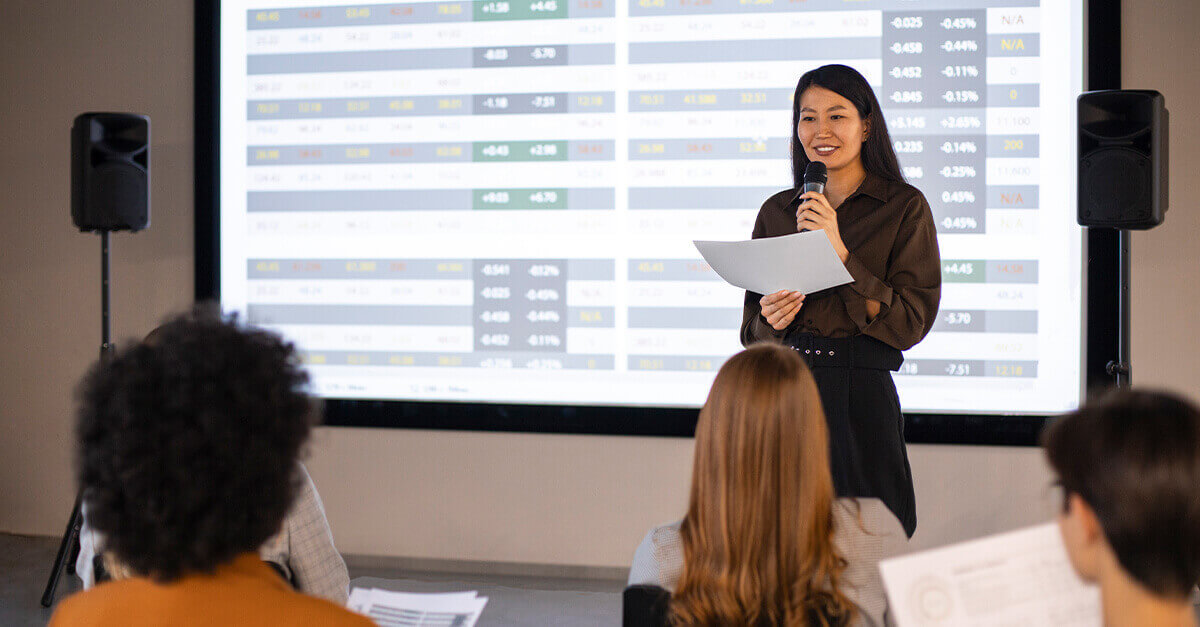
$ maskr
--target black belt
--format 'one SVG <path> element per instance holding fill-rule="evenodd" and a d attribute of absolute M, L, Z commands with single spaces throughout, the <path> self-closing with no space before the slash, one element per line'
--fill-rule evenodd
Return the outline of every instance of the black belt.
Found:
<path fill-rule="evenodd" d="M 903 356 L 900 350 L 868 336 L 861 335 L 844 338 L 828 338 L 806 333 L 795 333 L 786 337 L 784 342 L 800 354 L 806 364 L 813 368 L 824 367 L 832 367 L 885 370 L 897 371 L 903 362 Z"/>

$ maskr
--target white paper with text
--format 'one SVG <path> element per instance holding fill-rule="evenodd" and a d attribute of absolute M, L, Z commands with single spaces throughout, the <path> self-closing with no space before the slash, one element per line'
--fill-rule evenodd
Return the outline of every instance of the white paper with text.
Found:
<path fill-rule="evenodd" d="M 1072 570 L 1056 523 L 1040 525 L 882 561 L 880 566 L 890 605 L 890 612 L 899 627 L 977 626 L 982 627 L 1014 626 L 1033 627 L 1047 626 L 1088 627 L 1101 625 L 1101 609 L 1098 587 L 1084 583 Z"/>

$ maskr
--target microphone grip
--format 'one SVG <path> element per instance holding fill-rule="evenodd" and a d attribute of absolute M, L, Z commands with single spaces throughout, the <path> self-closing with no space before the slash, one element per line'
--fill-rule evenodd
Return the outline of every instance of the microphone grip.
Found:
<path fill-rule="evenodd" d="M 799 205 L 801 195 L 810 191 L 822 194 L 825 188 L 825 184 L 821 182 L 805 182 L 801 190 L 793 199 L 790 205 L 794 207 Z M 808 230 L 807 228 L 801 230 L 797 232 L 804 232 Z"/>

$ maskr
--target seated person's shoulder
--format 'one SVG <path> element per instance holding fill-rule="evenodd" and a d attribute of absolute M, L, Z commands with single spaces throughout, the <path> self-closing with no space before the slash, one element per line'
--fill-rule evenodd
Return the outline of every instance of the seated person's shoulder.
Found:
<path fill-rule="evenodd" d="M 231 590 L 225 587 L 161 586 L 141 577 L 105 583 L 63 600 L 56 609 L 49 624 L 56 626 L 87 625 L 91 626 L 157 624 L 164 622 L 181 625 L 218 623 L 232 625 L 284 624 L 296 625 L 370 626 L 374 623 L 368 618 L 328 601 L 285 589 L 264 590 L 252 584 L 249 590 Z"/>
<path fill-rule="evenodd" d="M 847 549 L 853 549 L 868 544 L 879 548 L 882 557 L 897 555 L 907 551 L 908 538 L 899 520 L 891 510 L 878 498 L 838 498 L 833 505 L 835 537 Z"/>
<path fill-rule="evenodd" d="M 673 547 L 681 542 L 680 530 L 682 521 L 675 521 L 675 522 L 658 526 L 652 529 L 648 532 L 647 537 L 657 547 Z"/>
<path fill-rule="evenodd" d="M 676 522 L 655 527 L 648 532 L 635 552 L 628 585 L 648 584 L 661 586 L 669 590 L 673 589 L 682 570 L 683 552 L 680 531 L 681 520 Z"/>
<path fill-rule="evenodd" d="M 131 591 L 127 581 L 105 583 L 67 597 L 58 603 L 49 622 L 50 626 L 93 625 L 116 624 L 111 621 L 127 606 L 123 599 L 133 599 L 137 597 L 136 589 Z"/>

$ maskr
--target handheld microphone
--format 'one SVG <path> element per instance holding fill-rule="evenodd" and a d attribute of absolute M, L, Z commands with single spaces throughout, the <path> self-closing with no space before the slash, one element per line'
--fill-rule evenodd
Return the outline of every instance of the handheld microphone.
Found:
<path fill-rule="evenodd" d="M 810 161 L 806 168 L 803 180 L 803 185 L 789 205 L 796 206 L 804 193 L 810 192 L 823 193 L 828 179 L 827 167 L 823 162 L 815 161 Z"/>
<path fill-rule="evenodd" d="M 803 180 L 802 194 L 811 191 L 819 193 L 823 193 L 828 179 L 827 167 L 823 162 L 815 161 L 811 161 L 806 168 Z"/>

